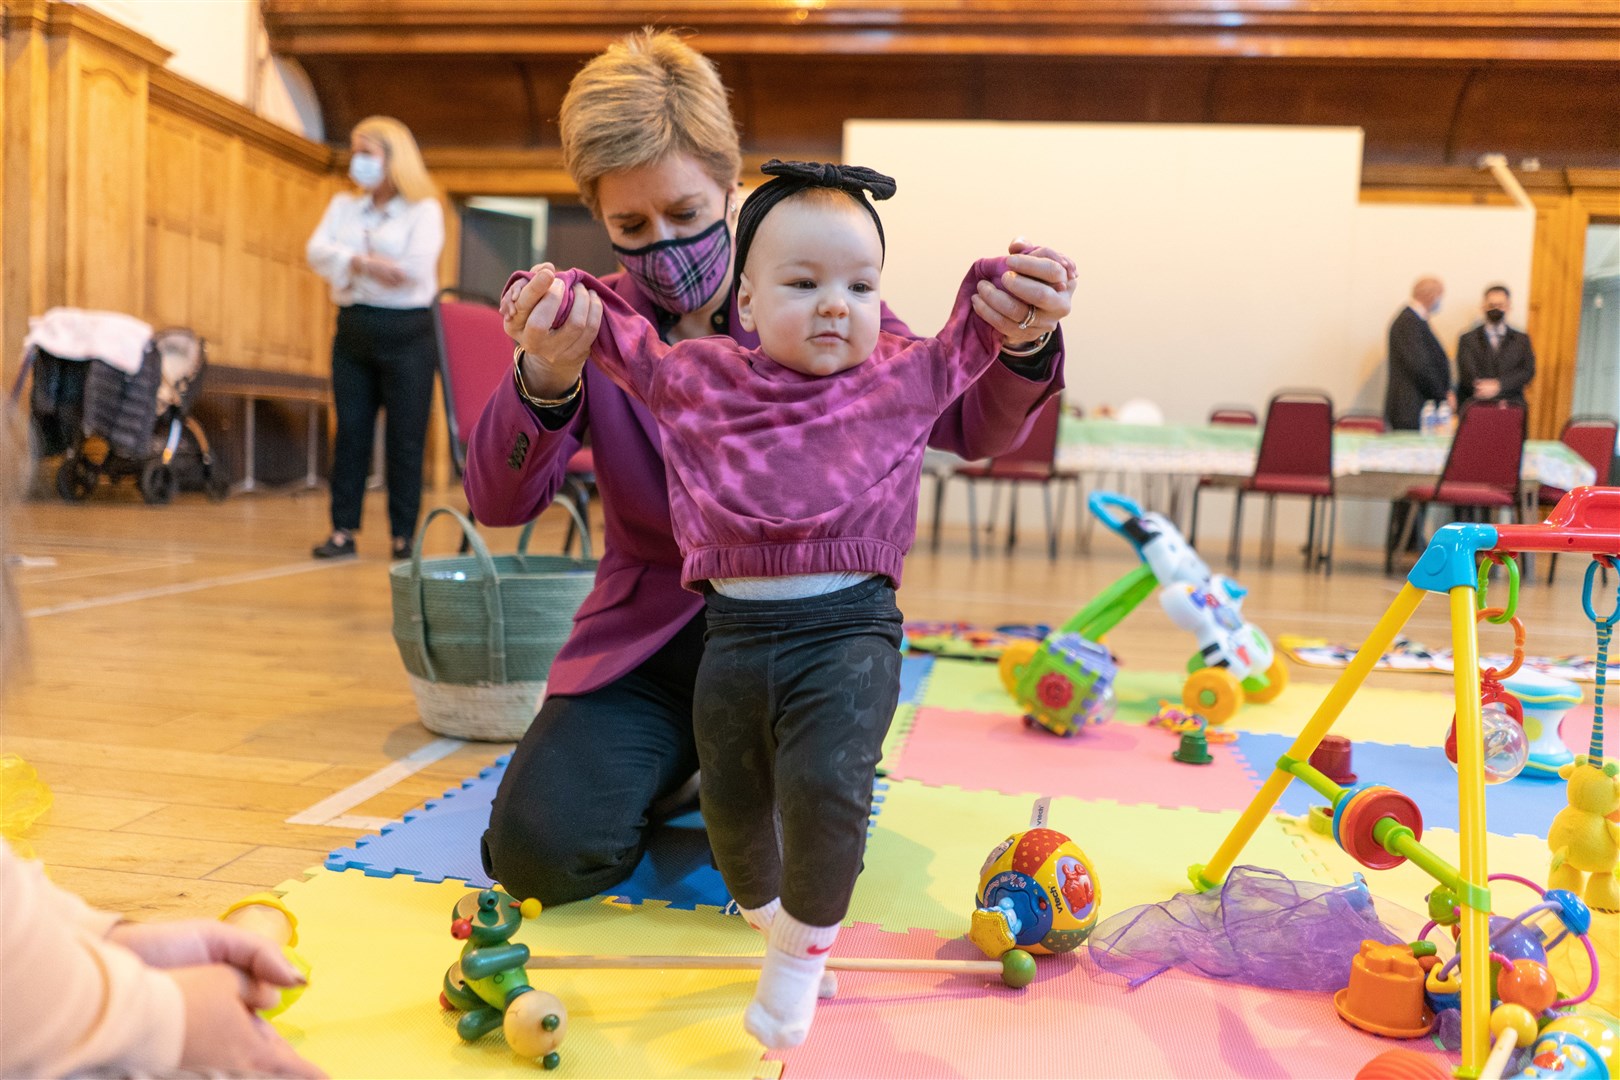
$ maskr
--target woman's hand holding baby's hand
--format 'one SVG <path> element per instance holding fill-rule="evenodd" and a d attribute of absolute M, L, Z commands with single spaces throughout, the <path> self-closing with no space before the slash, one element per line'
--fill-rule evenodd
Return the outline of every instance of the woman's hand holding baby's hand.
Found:
<path fill-rule="evenodd" d="M 501 299 L 500 308 L 506 332 L 523 348 L 523 382 L 531 394 L 543 398 L 557 398 L 567 393 L 578 381 L 601 323 L 603 310 L 600 298 L 580 284 L 574 285 L 571 309 L 561 326 L 552 327 L 565 298 L 564 286 L 550 263 L 536 265 L 528 282 L 514 284 Z"/>
<path fill-rule="evenodd" d="M 1077 267 L 1067 256 L 1047 248 L 1030 244 L 1021 238 L 1009 244 L 1009 269 L 998 284 L 982 280 L 972 301 L 975 312 L 1002 335 L 1006 346 L 1014 348 L 1026 345 L 1055 330 L 1061 320 L 1070 314 L 1077 281 Z"/>

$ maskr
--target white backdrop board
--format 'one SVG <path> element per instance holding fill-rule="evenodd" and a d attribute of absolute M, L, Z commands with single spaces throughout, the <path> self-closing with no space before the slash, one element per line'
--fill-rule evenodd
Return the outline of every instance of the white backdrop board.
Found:
<path fill-rule="evenodd" d="M 1008 241 L 1019 235 L 1064 251 L 1080 266 L 1074 313 L 1064 327 L 1069 341 L 1068 398 L 1087 407 L 1143 396 L 1158 403 L 1172 422 L 1200 422 L 1216 402 L 1263 402 L 1280 385 L 1323 386 L 1336 396 L 1351 396 L 1357 385 L 1344 360 L 1361 156 L 1360 130 L 1215 126 L 851 121 L 845 127 L 845 159 L 895 175 L 899 194 L 881 207 L 888 247 L 883 290 L 891 308 L 922 332 L 941 326 L 958 282 L 973 258 L 1005 251 Z"/>
<path fill-rule="evenodd" d="M 1339 412 L 1383 408 L 1386 330 L 1418 277 L 1432 272 L 1447 281 L 1447 299 L 1434 325 L 1449 355 L 1460 332 L 1477 319 L 1481 290 L 1497 280 L 1512 288 L 1521 327 L 1529 280 L 1534 215 L 1515 208 L 1360 204 L 1361 140 L 1360 129 L 1207 125 L 1141 125 L 859 120 L 845 123 L 844 161 L 876 167 L 898 179 L 897 197 L 881 205 L 888 251 L 882 291 L 891 308 L 921 333 L 939 328 L 967 265 L 1019 236 L 1063 250 L 1080 266 L 1074 311 L 1066 323 L 1068 400 L 1088 408 L 1144 397 L 1158 403 L 1171 423 L 1201 423 L 1215 404 L 1247 405 L 1259 412 L 1280 388 L 1314 388 L 1330 393 Z M 1342 506 L 1344 538 L 1371 543 L 1381 534 L 1384 509 Z M 1216 529 L 1225 519 L 1228 501 L 1218 495 L 1209 507 Z M 1281 516 L 1284 532 L 1303 533 L 1302 514 Z M 953 501 L 950 517 L 961 520 L 961 502 Z"/>

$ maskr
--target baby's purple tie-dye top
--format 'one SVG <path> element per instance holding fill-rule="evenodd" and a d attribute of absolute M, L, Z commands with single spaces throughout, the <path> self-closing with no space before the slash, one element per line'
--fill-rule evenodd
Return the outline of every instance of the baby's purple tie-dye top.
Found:
<path fill-rule="evenodd" d="M 803 375 L 721 335 L 665 344 L 651 324 L 590 275 L 573 269 L 559 275 L 568 292 L 555 322 L 566 320 L 575 282 L 595 291 L 604 305 L 603 323 L 591 351 L 592 360 L 657 418 L 662 434 L 674 534 L 683 556 L 682 583 L 689 588 L 711 578 L 768 577 L 839 571 L 879 572 L 900 584 L 903 560 L 914 539 L 921 462 L 929 433 L 941 413 L 997 359 L 1002 339 L 972 309 L 970 300 L 980 279 L 996 280 L 1007 268 L 1005 257 L 977 261 L 958 291 L 949 319 L 937 337 L 913 340 L 882 332 L 869 360 L 831 376 Z"/>

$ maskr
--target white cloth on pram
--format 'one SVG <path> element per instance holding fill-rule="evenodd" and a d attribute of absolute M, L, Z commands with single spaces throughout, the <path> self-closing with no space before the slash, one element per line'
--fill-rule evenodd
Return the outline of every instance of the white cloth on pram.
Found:
<path fill-rule="evenodd" d="M 152 336 L 151 325 L 129 315 L 108 311 L 57 307 L 48 310 L 44 315 L 30 318 L 24 347 L 35 346 L 61 359 L 85 361 L 99 359 L 128 375 L 136 375 L 141 369 L 144 351 Z"/>

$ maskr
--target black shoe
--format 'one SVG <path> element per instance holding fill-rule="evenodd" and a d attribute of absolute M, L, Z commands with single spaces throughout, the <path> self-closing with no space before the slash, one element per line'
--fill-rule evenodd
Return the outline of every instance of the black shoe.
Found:
<path fill-rule="evenodd" d="M 397 537 L 392 538 L 391 551 L 391 558 L 395 561 L 409 560 L 412 556 L 412 545 L 410 537 Z"/>
<path fill-rule="evenodd" d="M 354 557 L 357 553 L 356 545 L 352 536 L 346 533 L 338 533 L 321 545 L 312 549 L 312 556 L 317 559 L 328 559 Z"/>

